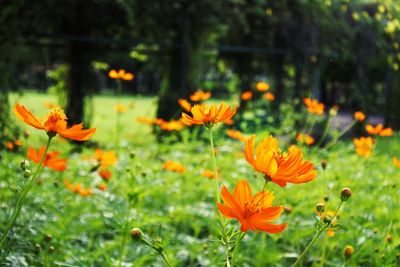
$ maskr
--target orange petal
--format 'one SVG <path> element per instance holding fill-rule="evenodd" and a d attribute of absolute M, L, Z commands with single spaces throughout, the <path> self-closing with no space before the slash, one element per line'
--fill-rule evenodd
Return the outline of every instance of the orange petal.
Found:
<path fill-rule="evenodd" d="M 85 141 L 89 139 L 96 131 L 96 128 L 86 129 L 87 130 L 82 130 L 83 124 L 81 123 L 82 124 L 73 125 L 73 126 L 69 128 L 58 132 L 62 137 L 73 140 L 80 141 Z"/>
<path fill-rule="evenodd" d="M 20 119 L 26 123 L 38 129 L 44 129 L 44 127 L 33 114 L 22 105 L 18 104 L 16 104 L 14 110 L 15 115 Z"/>

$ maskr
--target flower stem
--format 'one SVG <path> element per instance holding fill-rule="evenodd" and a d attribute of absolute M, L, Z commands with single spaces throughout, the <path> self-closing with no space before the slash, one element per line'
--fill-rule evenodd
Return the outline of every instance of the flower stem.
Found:
<path fill-rule="evenodd" d="M 173 266 L 169 259 L 164 251 L 161 251 L 160 254 L 164 261 L 167 265 L 167 266 L 171 267 Z"/>
<path fill-rule="evenodd" d="M 333 116 L 330 115 L 326 123 L 321 137 L 316 145 L 316 147 L 319 147 L 323 142 L 326 138 L 329 132 L 329 130 Z"/>
<path fill-rule="evenodd" d="M 304 250 L 291 267 L 293 267 L 298 266 L 301 262 L 303 258 L 304 258 L 308 251 L 312 246 L 321 234 L 322 233 L 331 226 L 333 221 L 336 217 L 343 203 L 342 199 L 336 210 L 329 223 L 328 223 L 319 229 L 317 231 L 315 235 L 308 245 L 306 247 Z"/>
<path fill-rule="evenodd" d="M 119 260 L 118 267 L 122 266 L 122 263 L 125 256 L 126 245 L 127 239 L 127 233 L 129 222 L 129 216 L 132 204 L 132 203 L 130 200 L 128 206 L 125 216 L 124 223 L 123 227 L 122 232 L 123 233 L 121 246 L 120 251 L 120 256 Z"/>
<path fill-rule="evenodd" d="M 18 217 L 26 199 L 29 192 L 33 184 L 36 180 L 40 172 L 43 168 L 43 164 L 46 157 L 47 152 L 50 145 L 51 139 L 54 138 L 49 136 L 44 152 L 36 170 L 32 177 L 31 177 L 29 182 L 27 184 L 23 189 L 17 201 L 15 209 L 14 209 L 9 221 L 4 232 L 3 232 L 1 237 L 0 240 L 0 248 L 2 248 L 8 234 L 15 224 L 16 220 Z"/>
<path fill-rule="evenodd" d="M 246 232 L 240 232 L 239 236 L 237 238 L 235 243 L 234 248 L 232 255 L 232 266 L 234 266 L 235 261 L 236 263 L 238 249 L 241 241 L 244 237 L 246 234 Z"/>
<path fill-rule="evenodd" d="M 212 129 L 210 128 L 208 128 L 209 132 L 209 136 L 210 142 L 211 151 L 213 159 L 215 176 L 216 186 L 216 197 L 217 203 L 220 203 L 219 188 L 219 180 L 217 164 L 215 152 L 215 150 L 213 138 Z"/>
<path fill-rule="evenodd" d="M 331 147 L 332 146 L 337 143 L 338 140 L 354 126 L 357 122 L 355 119 L 353 122 L 346 127 L 342 129 L 337 137 L 335 138 L 325 146 L 325 149 L 327 149 Z"/>

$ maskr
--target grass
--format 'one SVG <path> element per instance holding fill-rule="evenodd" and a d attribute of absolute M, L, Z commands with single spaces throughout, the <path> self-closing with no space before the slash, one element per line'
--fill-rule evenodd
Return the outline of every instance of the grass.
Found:
<path fill-rule="evenodd" d="M 155 111 L 155 99 L 149 98 L 97 96 L 93 101 L 93 121 L 91 126 L 98 128 L 93 140 L 104 150 L 115 150 L 118 156 L 118 164 L 112 168 L 113 175 L 105 192 L 95 189 L 102 179 L 96 173 L 90 171 L 95 164 L 83 158 L 93 155 L 93 147 L 86 147 L 80 153 L 70 144 L 57 138 L 50 150 L 57 149 L 68 159 L 68 168 L 63 174 L 45 168 L 40 178 L 40 183 L 34 187 L 5 249 L 0 254 L 0 266 L 118 266 L 122 258 L 122 266 L 162 266 L 161 258 L 148 248 L 130 239 L 128 230 L 138 226 L 146 235 L 167 240 L 166 251 L 176 266 L 217 266 L 222 263 L 224 254 L 221 246 L 216 240 L 217 224 L 215 198 L 215 182 L 200 175 L 202 169 L 213 169 L 206 129 L 200 128 L 198 137 L 186 129 L 180 142 L 168 135 L 158 144 L 152 135 L 150 127 L 136 122 L 135 118 L 139 116 L 152 117 Z M 399 232 L 400 212 L 398 208 L 400 172 L 391 162 L 391 157 L 399 154 L 399 136 L 379 139 L 373 157 L 361 158 L 355 154 L 352 142 L 340 142 L 329 151 L 303 148 L 306 158 L 315 164 L 319 172 L 318 178 L 310 183 L 282 187 L 269 183 L 267 189 L 276 193 L 274 204 L 287 206 L 291 211 L 284 214 L 278 222 L 288 222 L 288 228 L 280 234 L 248 233 L 242 242 L 239 250 L 241 266 L 289 266 L 314 235 L 316 218 L 315 205 L 319 202 L 325 202 L 328 209 L 334 210 L 339 202 L 339 193 L 343 187 L 351 187 L 353 194 L 340 213 L 338 228 L 334 237 L 321 236 L 303 262 L 305 266 L 398 266 L 400 249 Z M 242 144 L 227 137 L 224 128 L 220 127 L 215 130 L 215 144 L 218 150 L 217 160 L 223 182 L 231 191 L 239 179 L 248 178 L 254 192 L 262 189 L 263 181 L 243 158 Z M 13 153 L 2 151 L 0 166 L 0 226 L 4 224 L 16 200 L 16 192 L 23 183 L 19 163 L 24 157 L 24 153 Z M 12 100 L 25 104 L 35 114 L 46 115 L 45 102 L 56 102 L 54 98 L 46 95 L 28 93 L 21 96 L 12 95 Z M 32 133 L 24 142 L 23 151 L 29 146 L 37 148 L 45 142 L 45 133 L 19 123 L 22 128 Z M 87 197 L 82 197 L 67 190 L 62 183 L 64 179 L 94 188 L 94 195 Z M 120 147 L 115 146 L 116 127 L 114 105 L 118 102 L 134 106 L 121 116 Z M 163 162 L 175 159 L 187 168 L 187 173 L 181 174 L 163 170 Z M 354 246 L 355 251 L 351 259 L 346 260 L 342 254 L 346 245 Z M 328 168 L 324 171 L 319 165 L 322 158 L 328 161 Z M 120 249 L 124 239 L 127 243 L 126 250 Z M 230 220 L 230 225 L 239 226 L 236 221 Z M 52 235 L 51 241 L 46 240 L 46 235 Z"/>

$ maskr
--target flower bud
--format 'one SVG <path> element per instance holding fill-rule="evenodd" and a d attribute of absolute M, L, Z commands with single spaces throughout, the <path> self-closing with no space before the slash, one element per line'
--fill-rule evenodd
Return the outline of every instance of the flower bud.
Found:
<path fill-rule="evenodd" d="M 352 195 L 352 191 L 348 188 L 343 188 L 340 194 L 340 199 L 343 201 L 347 201 L 351 196 Z"/>
<path fill-rule="evenodd" d="M 131 151 L 130 154 L 130 158 L 133 159 L 134 159 L 136 155 L 135 151 Z"/>
<path fill-rule="evenodd" d="M 133 240 L 141 240 L 143 235 L 143 234 L 139 228 L 133 228 L 131 231 L 131 236 Z"/>
<path fill-rule="evenodd" d="M 322 169 L 326 170 L 325 169 L 327 168 L 328 162 L 327 160 L 321 160 L 321 165 Z"/>
<path fill-rule="evenodd" d="M 29 161 L 25 160 L 22 160 L 20 164 L 20 166 L 21 170 L 25 171 L 25 170 L 29 169 Z"/>
<path fill-rule="evenodd" d="M 46 242 L 47 241 L 48 242 L 52 240 L 52 235 L 48 234 L 46 234 L 44 238 Z"/>
<path fill-rule="evenodd" d="M 31 177 L 31 171 L 27 169 L 23 171 L 23 177 L 27 179 Z"/>
<path fill-rule="evenodd" d="M 50 246 L 48 250 L 50 252 L 48 253 L 53 253 L 55 250 L 54 246 Z"/>
<path fill-rule="evenodd" d="M 40 253 L 41 249 L 41 245 L 39 244 L 35 244 L 35 253 L 38 254 Z"/>
<path fill-rule="evenodd" d="M 353 246 L 347 245 L 344 250 L 344 255 L 346 259 L 350 259 L 352 256 L 354 252 L 354 248 L 352 247 Z"/>
<path fill-rule="evenodd" d="M 318 203 L 316 206 L 316 208 L 317 212 L 322 213 L 325 211 L 325 207 L 324 203 Z"/>
<path fill-rule="evenodd" d="M 329 215 L 325 216 L 323 219 L 324 223 L 329 224 L 331 223 L 332 219 L 333 218 Z"/>
<path fill-rule="evenodd" d="M 392 243 L 393 240 L 391 235 L 389 233 L 386 237 L 386 239 L 388 243 Z"/>

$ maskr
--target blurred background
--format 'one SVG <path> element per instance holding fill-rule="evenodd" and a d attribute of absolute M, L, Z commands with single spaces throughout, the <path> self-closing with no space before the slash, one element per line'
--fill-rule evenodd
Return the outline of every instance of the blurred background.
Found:
<path fill-rule="evenodd" d="M 157 117 L 170 119 L 179 114 L 178 98 L 188 96 L 198 89 L 211 90 L 214 97 L 228 98 L 252 88 L 257 81 L 267 82 L 275 96 L 271 111 L 278 112 L 282 103 L 305 97 L 317 98 L 328 106 L 339 105 L 342 111 L 360 110 L 380 116 L 385 124 L 396 128 L 400 127 L 400 82 L 399 75 L 400 53 L 400 3 L 396 0 L 377 1 L 357 0 L 211 0 L 118 0 L 39 0 L 35 1 L 17 0 L 0 0 L 0 113 L 6 114 L 9 92 L 22 94 L 27 91 L 32 90 L 56 95 L 72 123 L 84 120 L 89 123 L 84 105 L 96 94 L 114 94 L 117 86 L 116 82 L 108 77 L 109 69 L 124 69 L 134 74 L 135 78 L 130 82 L 123 83 L 122 94 L 157 96 Z M 300 100 L 293 105 L 301 105 Z"/>

